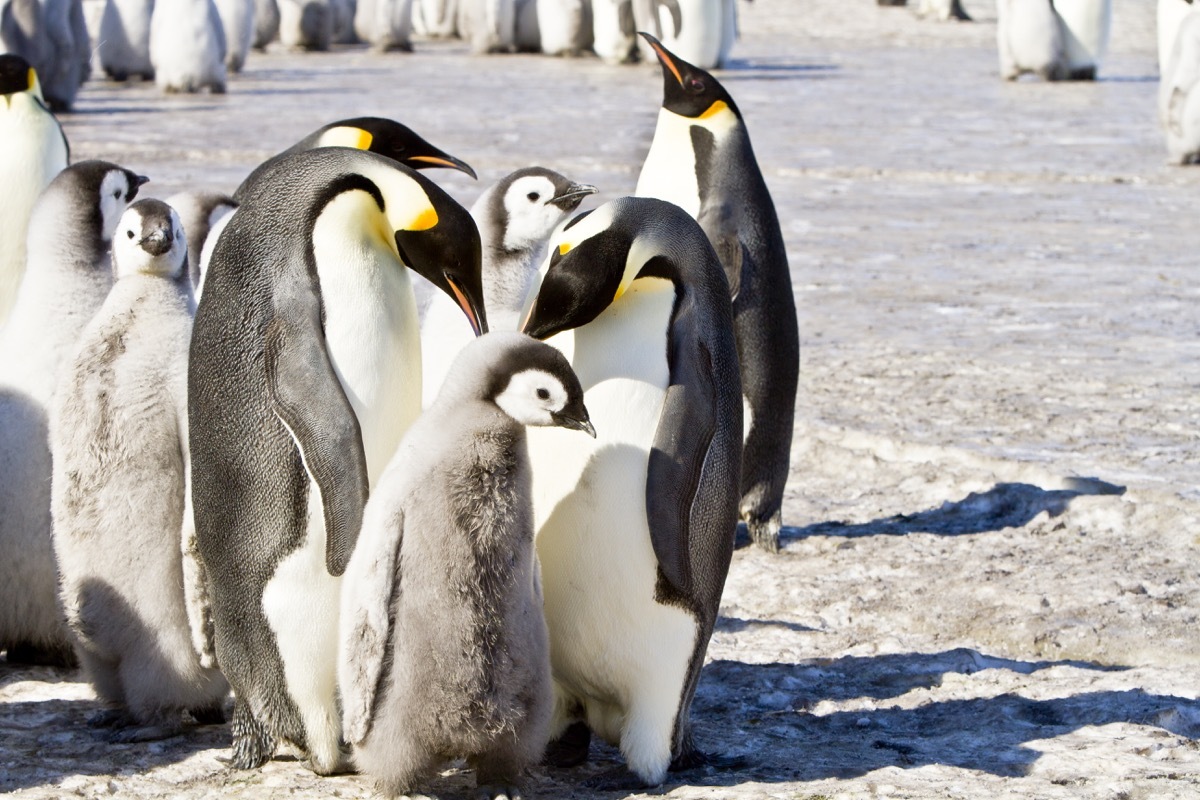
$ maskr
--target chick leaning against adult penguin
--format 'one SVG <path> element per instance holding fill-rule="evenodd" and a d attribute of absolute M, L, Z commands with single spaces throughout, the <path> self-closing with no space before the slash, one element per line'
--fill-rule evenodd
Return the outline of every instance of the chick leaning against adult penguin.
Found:
<path fill-rule="evenodd" d="M 345 148 L 323 148 L 273 158 L 245 187 L 214 248 L 196 315 L 190 352 L 188 391 L 194 509 L 198 547 L 208 574 L 216 657 L 236 693 L 232 766 L 255 768 L 271 756 L 278 738 L 304 749 L 314 770 L 329 774 L 342 766 L 335 676 L 339 581 L 357 537 L 368 493 L 420 409 L 421 385 L 417 313 L 408 268 L 455 297 L 478 331 L 487 331 L 481 296 L 479 235 L 468 213 L 430 180 L 381 155 Z"/>
<path fill-rule="evenodd" d="M 117 222 L 145 179 L 113 163 L 86 160 L 65 168 L 41 194 L 31 216 L 27 244 L 27 266 L 13 310 L 0 335 L 0 648 L 7 648 L 10 661 L 22 651 L 69 657 L 69 641 L 59 608 L 50 511 L 51 460 L 46 416 L 62 368 L 85 325 L 102 303 L 112 283 L 109 249 Z"/>
<path fill-rule="evenodd" d="M 559 426 L 593 433 L 579 381 L 559 350 L 514 331 L 490 333 L 473 341 L 459 354 L 436 401 L 409 430 L 366 507 L 363 529 L 344 579 L 339 672 L 346 738 L 354 747 L 355 764 L 387 795 L 405 794 L 424 782 L 448 759 L 463 758 L 475 769 L 480 793 L 490 798 L 519 797 L 516 786 L 525 768 L 540 759 L 548 739 L 553 700 L 548 643 L 533 537 L 530 466 L 524 426 Z"/>
<path fill-rule="evenodd" d="M 652 198 L 620 198 L 574 219 L 552 238 L 544 275 L 523 330 L 561 349 L 579 377 L 597 437 L 593 443 L 549 428 L 528 431 L 534 474 L 534 506 L 556 693 L 554 735 L 560 738 L 555 761 L 567 764 L 586 756 L 588 728 L 619 747 L 640 786 L 661 784 L 669 767 L 681 769 L 709 760 L 693 746 L 689 713 L 731 558 L 736 524 L 742 437 L 741 390 L 728 287 L 720 262 L 699 225 L 678 206 Z M 582 732 L 574 753 L 560 745 Z"/>
<path fill-rule="evenodd" d="M 40 194 L 57 174 L 68 165 L 69 147 L 60 125 L 43 100 L 36 72 L 25 58 L 13 54 L 0 55 L 0 94 L 5 102 L 0 107 L 0 141 L 6 143 L 0 156 L 0 184 L 5 187 L 0 200 L 0 327 L 8 317 L 25 270 L 26 242 L 30 216 Z"/>
<path fill-rule="evenodd" d="M 708 73 L 675 57 L 650 35 L 642 33 L 658 54 L 664 77 L 664 97 L 655 134 L 638 181 L 636 194 L 676 203 L 699 221 L 725 268 L 731 294 L 745 408 L 745 430 L 740 514 L 754 543 L 773 553 L 779 549 L 783 496 L 789 472 L 799 369 L 799 331 L 787 254 L 776 210 L 756 159 L 741 112 L 725 88 Z"/>
<path fill-rule="evenodd" d="M 81 665 L 100 698 L 110 705 L 91 724 L 115 727 L 111 740 L 124 742 L 160 739 L 182 732 L 184 710 L 205 721 L 221 721 L 228 684 L 215 665 L 204 666 L 194 636 L 188 599 L 203 596 L 203 587 L 185 587 L 198 573 L 184 568 L 184 553 L 191 529 L 187 492 L 186 362 L 194 305 L 186 260 L 187 242 L 178 215 L 163 201 L 147 199 L 132 204 L 120 218 L 111 255 L 116 281 L 100 309 L 85 327 L 60 379 L 50 413 L 53 533 L 64 610 Z"/>

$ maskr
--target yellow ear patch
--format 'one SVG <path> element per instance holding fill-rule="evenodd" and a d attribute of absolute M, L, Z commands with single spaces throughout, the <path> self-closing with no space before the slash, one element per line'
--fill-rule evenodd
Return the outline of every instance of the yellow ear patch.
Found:
<path fill-rule="evenodd" d="M 714 102 L 711 106 L 700 115 L 699 119 L 708 119 L 728 110 L 728 105 L 723 101 L 719 100 Z"/>
<path fill-rule="evenodd" d="M 571 244 L 564 242 L 559 245 L 558 250 L 560 256 L 565 256 L 572 248 Z"/>
<path fill-rule="evenodd" d="M 33 90 L 37 84 L 37 76 L 34 68 L 30 67 L 28 70 L 27 79 L 27 91 Z"/>
<path fill-rule="evenodd" d="M 360 128 L 344 126 L 330 129 L 323 134 L 320 140 L 320 146 L 334 146 L 347 147 L 362 150 L 368 150 L 373 140 L 373 135 L 367 131 Z"/>
<path fill-rule="evenodd" d="M 373 135 L 367 131 L 358 129 L 358 137 L 357 142 L 354 146 L 358 149 L 363 150 L 368 150 L 373 140 Z"/>
<path fill-rule="evenodd" d="M 434 208 L 431 205 L 417 215 L 417 216 L 405 229 L 411 231 L 421 231 L 430 229 L 434 227 L 438 224 L 438 216 Z"/>

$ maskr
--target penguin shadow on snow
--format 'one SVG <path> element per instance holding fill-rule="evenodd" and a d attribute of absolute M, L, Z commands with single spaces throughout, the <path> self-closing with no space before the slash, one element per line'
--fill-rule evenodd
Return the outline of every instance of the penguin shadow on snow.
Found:
<path fill-rule="evenodd" d="M 838 65 L 826 63 L 799 63 L 770 59 L 746 59 L 732 58 L 722 67 L 712 71 L 722 82 L 757 80 L 773 81 L 792 80 L 821 80 L 841 77 L 841 69 Z"/>
<path fill-rule="evenodd" d="M 1052 518 L 1060 516 L 1067 511 L 1072 500 L 1078 497 L 1102 495 L 1119 496 L 1124 494 L 1126 488 L 1095 478 L 1071 478 L 1064 482 L 1069 488 L 1050 491 L 1027 483 L 999 483 L 986 492 L 972 492 L 959 501 L 947 501 L 939 507 L 911 514 L 900 514 L 854 525 L 841 521 L 828 521 L 801 527 L 784 527 L 781 532 L 781 549 L 787 542 L 820 535 L 853 538 L 881 535 L 902 535 L 921 533 L 949 536 L 978 534 L 1025 526 L 1044 511 Z M 743 524 L 739 524 L 736 546 L 740 548 L 750 543 Z"/>
<path fill-rule="evenodd" d="M 229 733 L 227 724 L 196 724 L 184 713 L 185 724 L 182 733 L 160 740 L 132 743 L 112 743 L 105 736 L 111 730 L 88 725 L 93 715 L 110 707 L 99 699 L 54 699 L 0 702 L 0 778 L 0 794 L 40 786 L 53 786 L 70 776 L 124 775 L 144 772 L 185 760 L 198 752 L 211 751 L 217 754 L 228 749 Z M 88 682 L 86 674 L 78 670 L 0 666 L 0 694 L 8 686 L 24 680 L 44 681 L 49 683 Z M 126 620 L 134 620 L 136 612 L 106 583 L 91 581 L 80 590 L 112 610 L 118 608 Z M 164 657 L 159 665 L 151 664 L 144 667 L 148 679 L 168 662 Z M 212 772 L 223 772 L 227 768 L 213 759 Z M 137 637 L 154 637 L 147 628 L 137 630 Z M 230 702 L 227 697 L 224 710 L 229 716 Z"/>

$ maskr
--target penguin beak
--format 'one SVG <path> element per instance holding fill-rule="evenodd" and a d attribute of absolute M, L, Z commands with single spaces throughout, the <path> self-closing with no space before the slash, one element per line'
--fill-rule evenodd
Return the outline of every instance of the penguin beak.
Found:
<path fill-rule="evenodd" d="M 595 439 L 597 435 L 586 408 L 582 403 L 578 403 L 578 408 L 569 410 L 565 408 L 562 412 L 552 413 L 551 417 L 556 425 L 567 429 L 583 431 Z"/>
<path fill-rule="evenodd" d="M 171 248 L 172 240 L 168 231 L 158 229 L 139 240 L 138 244 L 147 253 L 154 256 L 160 256 L 168 252 Z"/>
<path fill-rule="evenodd" d="M 419 169 L 429 166 L 444 168 L 455 169 L 468 175 L 473 179 L 477 180 L 477 174 L 466 162 L 442 152 L 437 152 L 436 154 L 416 155 L 407 157 L 404 162 L 414 169 Z"/>
<path fill-rule="evenodd" d="M 663 46 L 660 41 L 650 34 L 645 32 L 638 32 L 649 44 L 656 54 L 664 70 L 664 75 L 670 75 L 674 77 L 681 87 L 685 84 L 682 77 L 681 73 L 672 56 Z"/>
<path fill-rule="evenodd" d="M 466 315 L 476 337 L 480 336 L 487 331 L 486 320 L 483 316 L 479 306 L 468 294 L 463 285 L 452 274 L 444 273 L 445 280 L 451 291 L 451 294 Z"/>
<path fill-rule="evenodd" d="M 584 197 L 598 192 L 597 187 L 591 185 L 581 184 L 571 184 L 566 190 L 552 198 L 548 202 L 560 208 L 566 212 L 572 211 L 578 207 Z"/>

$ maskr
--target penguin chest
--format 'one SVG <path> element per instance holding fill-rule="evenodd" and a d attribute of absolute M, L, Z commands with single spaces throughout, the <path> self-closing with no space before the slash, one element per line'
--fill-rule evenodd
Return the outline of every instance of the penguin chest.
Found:
<path fill-rule="evenodd" d="M 1069 62 L 1072 69 L 1094 65 L 1098 65 L 1105 55 L 1111 26 L 1112 5 L 1110 0 L 1056 0 L 1053 7 L 1062 20 L 1064 37 Z"/>
<path fill-rule="evenodd" d="M 691 120 L 665 109 L 660 109 L 659 118 L 653 140 L 640 174 L 635 192 L 636 196 L 656 198 L 678 205 L 694 217 L 699 215 L 701 200 L 697 174 L 696 154 L 691 139 Z"/>

